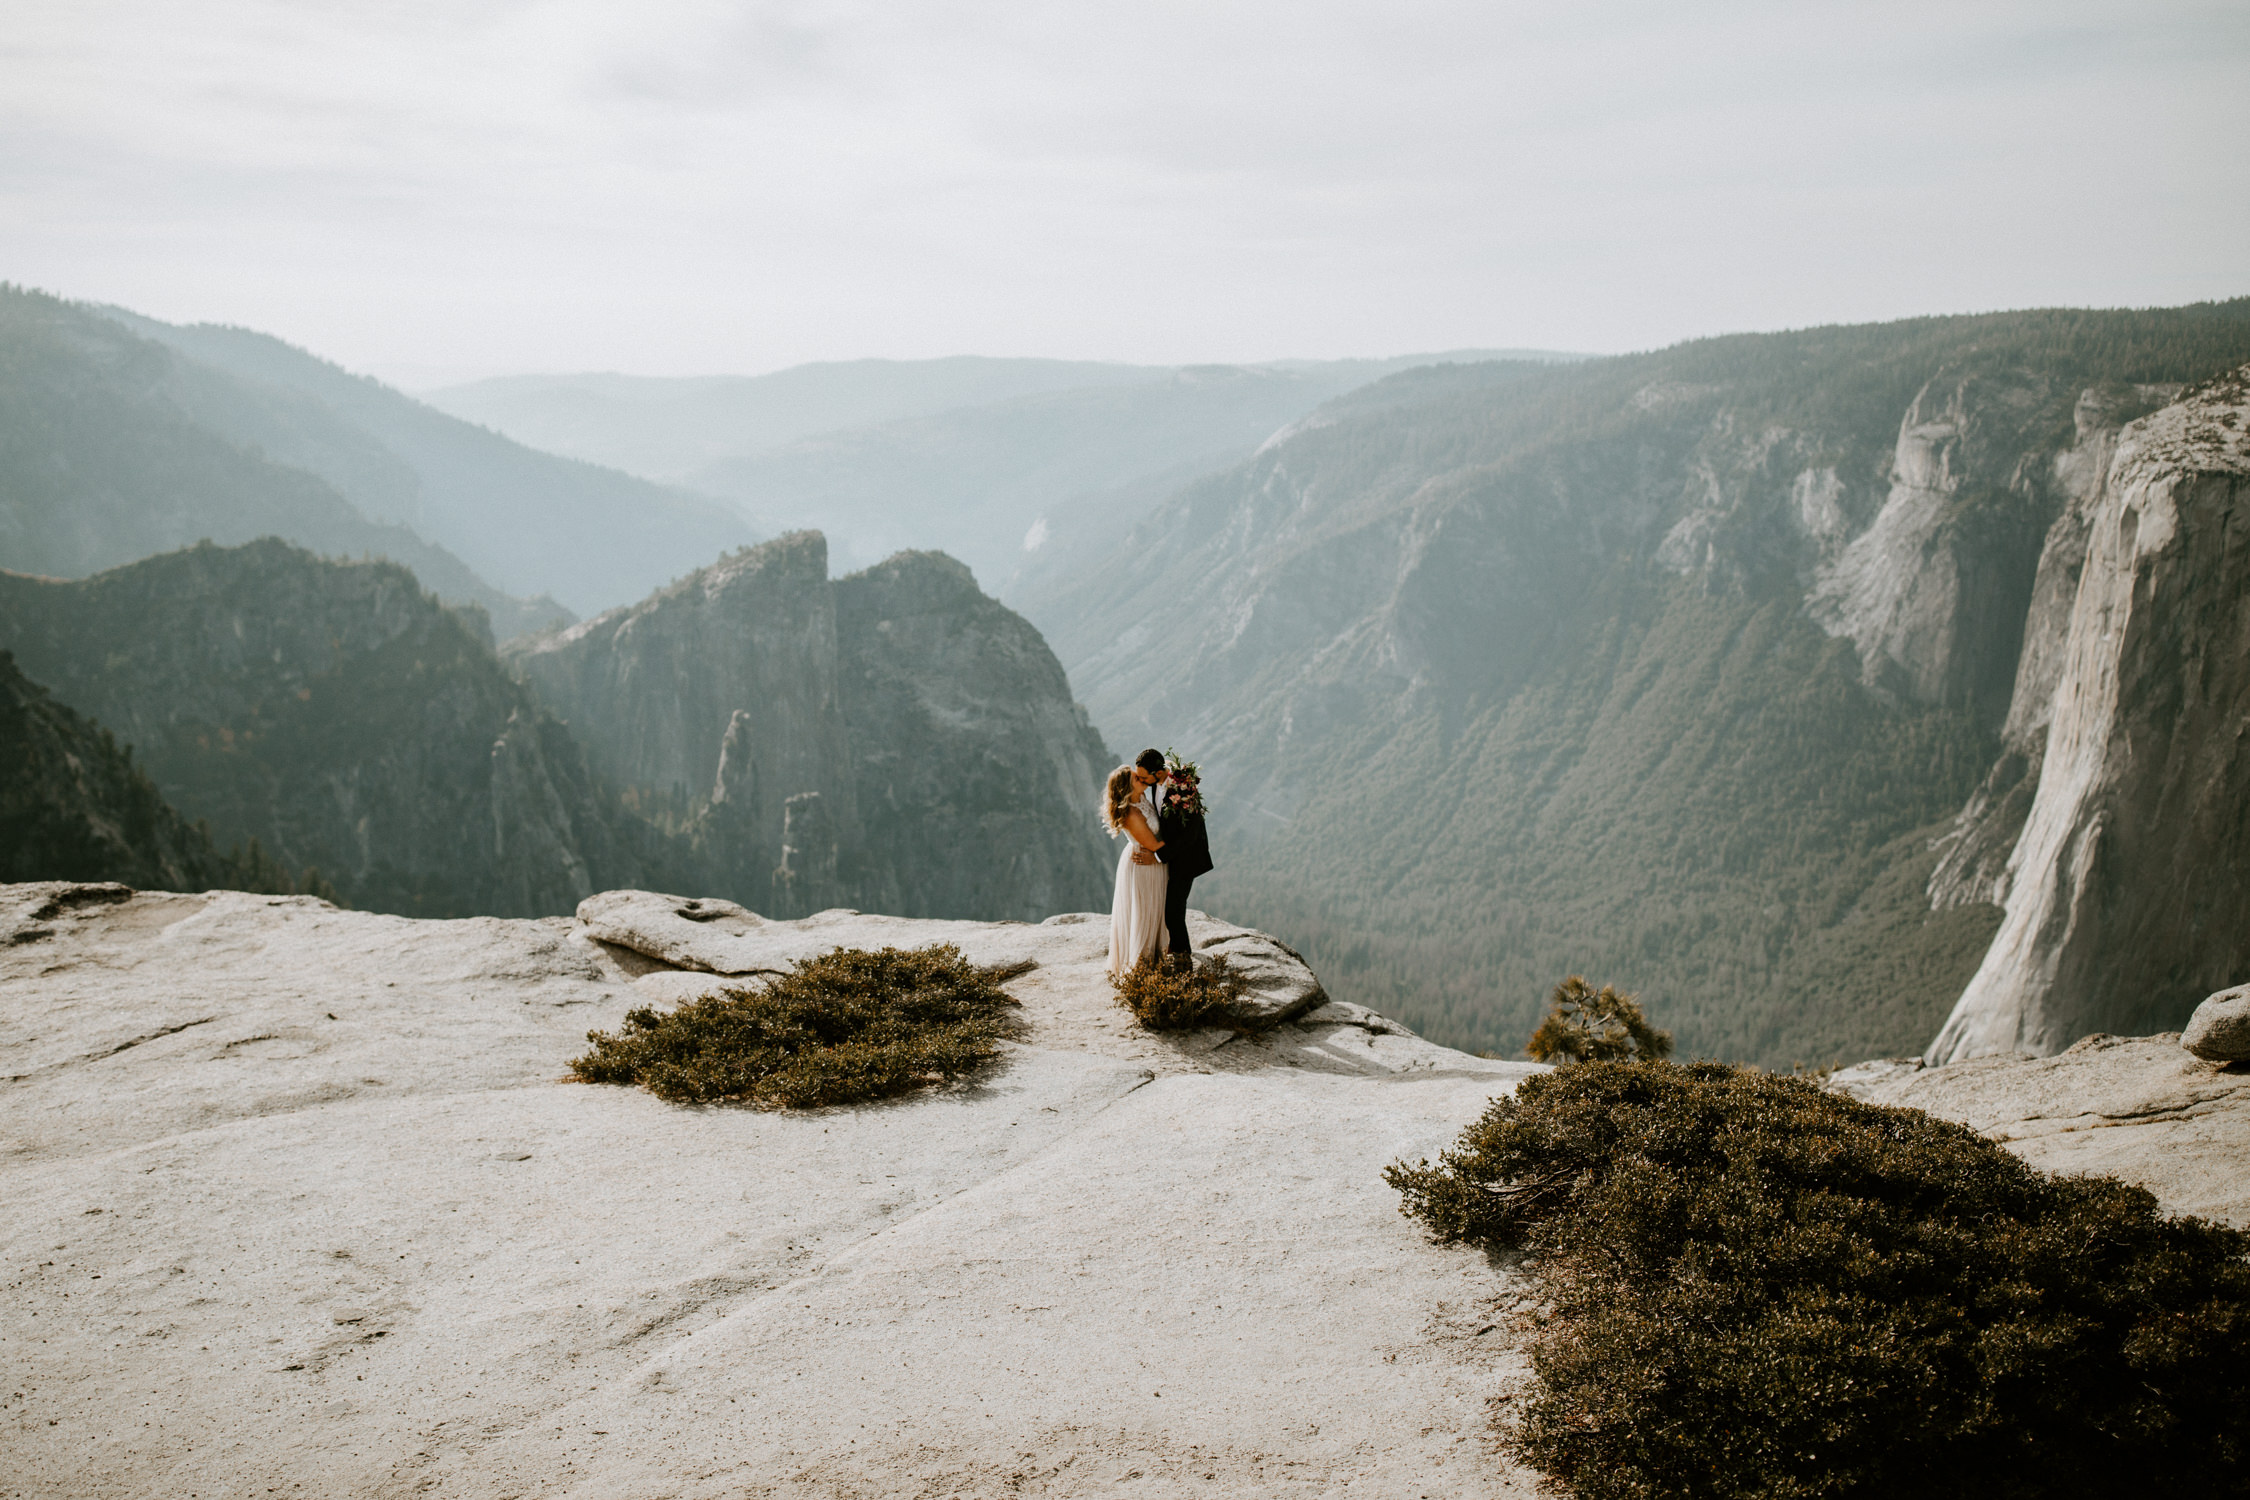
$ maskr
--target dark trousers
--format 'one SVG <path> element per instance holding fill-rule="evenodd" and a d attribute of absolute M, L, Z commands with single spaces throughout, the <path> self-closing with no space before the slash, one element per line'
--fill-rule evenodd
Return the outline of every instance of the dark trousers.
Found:
<path fill-rule="evenodd" d="M 1166 907 L 1166 924 L 1169 937 L 1169 952 L 1174 955 L 1191 955 L 1187 923 L 1187 907 L 1190 891 L 1196 877 L 1190 876 L 1183 878 L 1175 873 L 1168 876 Z"/>

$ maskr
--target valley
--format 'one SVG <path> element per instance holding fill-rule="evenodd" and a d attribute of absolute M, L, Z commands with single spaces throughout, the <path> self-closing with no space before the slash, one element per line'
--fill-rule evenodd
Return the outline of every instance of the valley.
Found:
<path fill-rule="evenodd" d="M 1024 920 L 1107 905 L 1111 852 L 1088 808 L 1105 766 L 1147 743 L 1204 761 L 1219 865 L 1194 899 L 1297 944 L 1335 990 L 1452 1046 L 1512 1056 L 1564 973 L 1634 991 L 1688 1053 L 1791 1069 L 1883 1056 L 2061 1049 L 2089 1029 L 2163 1030 L 2241 967 L 2244 771 L 2217 728 L 2241 709 L 2237 536 L 2239 393 L 2210 381 L 2250 361 L 2250 301 L 2132 312 L 2034 311 L 1710 339 L 1613 359 L 1464 355 L 1183 370 L 1061 361 L 862 361 L 734 381 L 529 376 L 435 393 L 437 403 L 565 449 L 550 456 L 247 330 L 175 326 L 10 291 L 0 308 L 17 386 L 0 412 L 0 638 L 32 685 L 118 739 L 180 818 L 356 905 L 422 915 L 549 915 L 611 885 L 694 889 L 785 918 L 843 905 L 921 917 Z M 2205 873 L 2187 909 L 2131 894 L 2180 860 Z M 2071 736 L 2068 780 L 2052 775 L 2051 733 Z M 2118 542 L 2158 494 L 2168 520 Z M 2113 651 L 2103 620 L 2140 621 Z"/>

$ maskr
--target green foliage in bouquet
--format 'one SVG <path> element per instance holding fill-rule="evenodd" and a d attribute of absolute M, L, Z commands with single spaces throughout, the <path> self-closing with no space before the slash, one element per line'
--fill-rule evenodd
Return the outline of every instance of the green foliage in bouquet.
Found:
<path fill-rule="evenodd" d="M 1653 1028 L 1647 1021 L 1634 996 L 1623 994 L 1607 984 L 1597 992 L 1579 975 L 1570 975 L 1552 991 L 1549 1011 L 1525 1047 L 1534 1060 L 1554 1063 L 1641 1058 L 1664 1059 L 1672 1053 L 1672 1034 Z"/>
<path fill-rule="evenodd" d="M 1384 1175 L 1436 1238 L 1530 1251 L 1526 1268 L 1555 1311 L 1531 1348 L 1535 1383 L 1507 1435 L 1526 1460 L 1586 1500 L 1735 1497 L 1996 1497 L 2250 1494 L 2250 1235 L 2199 1219 L 2166 1219 L 2148 1191 L 2107 1178 L 2049 1177 L 1966 1128 L 1911 1110 L 1877 1107 L 1754 1070 L 1640 1060 L 1589 1062 L 1530 1080 L 1491 1107 L 1435 1165 L 1394 1163 Z"/>
<path fill-rule="evenodd" d="M 1223 956 L 1215 956 L 1195 965 L 1159 955 L 1143 962 L 1122 976 L 1111 976 L 1119 1004 L 1131 1012 L 1142 1027 L 1156 1032 L 1235 1026 L 1233 1006 L 1247 988 L 1248 979 Z"/>
<path fill-rule="evenodd" d="M 675 1103 L 734 1099 L 767 1108 L 835 1105 L 886 1097 L 963 1078 L 989 1062 L 1014 1026 L 1017 1003 L 998 987 L 1030 964 L 988 970 L 971 965 L 952 944 L 919 949 L 839 950 L 801 962 L 763 988 L 742 987 L 689 1003 L 666 1015 L 644 1006 L 628 1012 L 621 1033 L 588 1032 L 594 1050 L 569 1064 L 581 1081 L 640 1085 Z"/>

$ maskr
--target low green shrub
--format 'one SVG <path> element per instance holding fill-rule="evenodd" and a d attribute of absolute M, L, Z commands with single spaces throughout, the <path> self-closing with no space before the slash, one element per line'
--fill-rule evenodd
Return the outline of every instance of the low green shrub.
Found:
<path fill-rule="evenodd" d="M 1119 1004 L 1131 1012 L 1142 1027 L 1153 1031 L 1186 1030 L 1236 1025 L 1233 1006 L 1248 987 L 1247 977 L 1223 956 L 1213 956 L 1197 964 L 1158 955 L 1111 979 Z"/>
<path fill-rule="evenodd" d="M 1626 1059 L 1636 1057 L 1662 1059 L 1672 1054 L 1672 1034 L 1651 1027 L 1634 997 L 1605 984 L 1597 993 L 1581 976 L 1571 975 L 1559 984 L 1550 997 L 1550 1009 L 1525 1047 L 1532 1059 L 1552 1063 Z"/>
<path fill-rule="evenodd" d="M 800 962 L 762 988 L 742 987 L 689 1003 L 666 1015 L 644 1006 L 628 1012 L 621 1033 L 588 1032 L 594 1050 L 569 1064 L 581 1081 L 640 1085 L 675 1103 L 736 1099 L 767 1108 L 833 1105 L 891 1096 L 964 1077 L 991 1060 L 1014 1025 L 1015 1002 L 998 985 L 1030 965 L 980 970 L 949 943 L 919 949 L 839 950 Z"/>
<path fill-rule="evenodd" d="M 2198 1219 L 2166 1219 L 2148 1191 L 2107 1178 L 2050 1178 L 1967 1129 L 1914 1111 L 1867 1105 L 1796 1080 L 1716 1065 L 1629 1061 L 1570 1064 L 1497 1100 L 1435 1165 L 1395 1163 L 1384 1175 L 1436 1238 L 1520 1249 L 1554 1316 L 1532 1340 L 1533 1386 L 1508 1432 L 1524 1459 L 1586 1500 L 1669 1497 L 2039 1497 L 2250 1493 L 2250 1235 Z"/>

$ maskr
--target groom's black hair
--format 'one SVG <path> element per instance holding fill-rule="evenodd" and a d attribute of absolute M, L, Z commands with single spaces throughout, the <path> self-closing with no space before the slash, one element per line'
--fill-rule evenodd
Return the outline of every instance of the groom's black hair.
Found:
<path fill-rule="evenodd" d="M 1164 754 L 1153 748 L 1142 751 L 1136 758 L 1135 764 L 1145 771 L 1153 773 L 1163 770 L 1166 763 Z"/>

